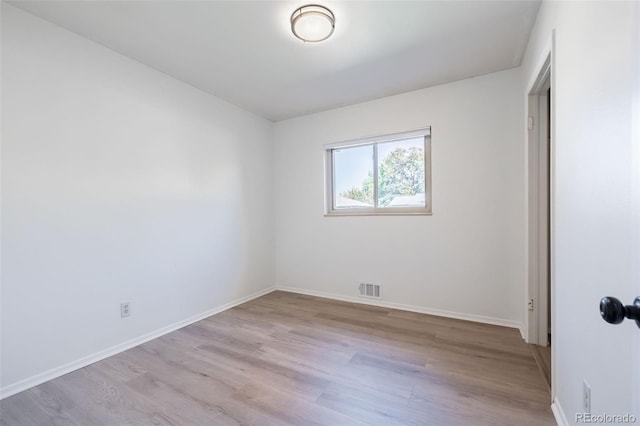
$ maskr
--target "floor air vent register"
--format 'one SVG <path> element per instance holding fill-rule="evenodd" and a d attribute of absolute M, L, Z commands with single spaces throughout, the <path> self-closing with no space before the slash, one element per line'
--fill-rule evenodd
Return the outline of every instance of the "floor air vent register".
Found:
<path fill-rule="evenodd" d="M 381 299 L 381 286 L 377 284 L 361 283 L 359 286 L 359 290 L 360 296 L 370 298 Z"/>

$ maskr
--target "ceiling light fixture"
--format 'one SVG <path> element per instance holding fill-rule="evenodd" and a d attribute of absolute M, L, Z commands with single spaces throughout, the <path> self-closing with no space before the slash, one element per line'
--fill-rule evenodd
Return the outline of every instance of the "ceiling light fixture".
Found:
<path fill-rule="evenodd" d="M 327 39 L 333 34 L 335 26 L 335 17 L 331 10 L 323 6 L 314 4 L 309 4 L 296 9 L 291 16 L 291 30 L 296 37 L 305 42 L 319 42 Z"/>

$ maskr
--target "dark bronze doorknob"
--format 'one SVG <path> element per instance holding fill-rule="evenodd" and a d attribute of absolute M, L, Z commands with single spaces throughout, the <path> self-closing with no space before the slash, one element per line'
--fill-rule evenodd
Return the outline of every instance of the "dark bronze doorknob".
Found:
<path fill-rule="evenodd" d="M 635 320 L 638 327 L 640 328 L 640 297 L 635 298 L 633 305 L 624 306 L 620 300 L 614 297 L 603 297 L 600 302 L 600 314 L 605 321 L 612 324 L 620 324 L 625 318 Z"/>

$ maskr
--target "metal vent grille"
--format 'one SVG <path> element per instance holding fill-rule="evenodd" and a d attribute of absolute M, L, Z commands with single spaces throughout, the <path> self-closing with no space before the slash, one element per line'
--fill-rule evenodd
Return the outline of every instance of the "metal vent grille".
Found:
<path fill-rule="evenodd" d="M 361 283 L 359 286 L 360 295 L 364 297 L 380 299 L 381 297 L 381 286 L 377 284 Z"/>

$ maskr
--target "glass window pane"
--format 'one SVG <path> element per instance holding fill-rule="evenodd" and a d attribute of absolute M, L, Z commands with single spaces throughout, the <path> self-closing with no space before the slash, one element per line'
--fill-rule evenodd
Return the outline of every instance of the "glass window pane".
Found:
<path fill-rule="evenodd" d="M 374 206 L 373 150 L 373 145 L 337 149 L 333 150 L 334 184 L 334 209 L 347 208 L 370 208 Z"/>
<path fill-rule="evenodd" d="M 378 144 L 378 182 L 379 190 L 378 195 L 379 207 L 425 207 L 425 182 L 424 137 L 400 140 Z"/>

